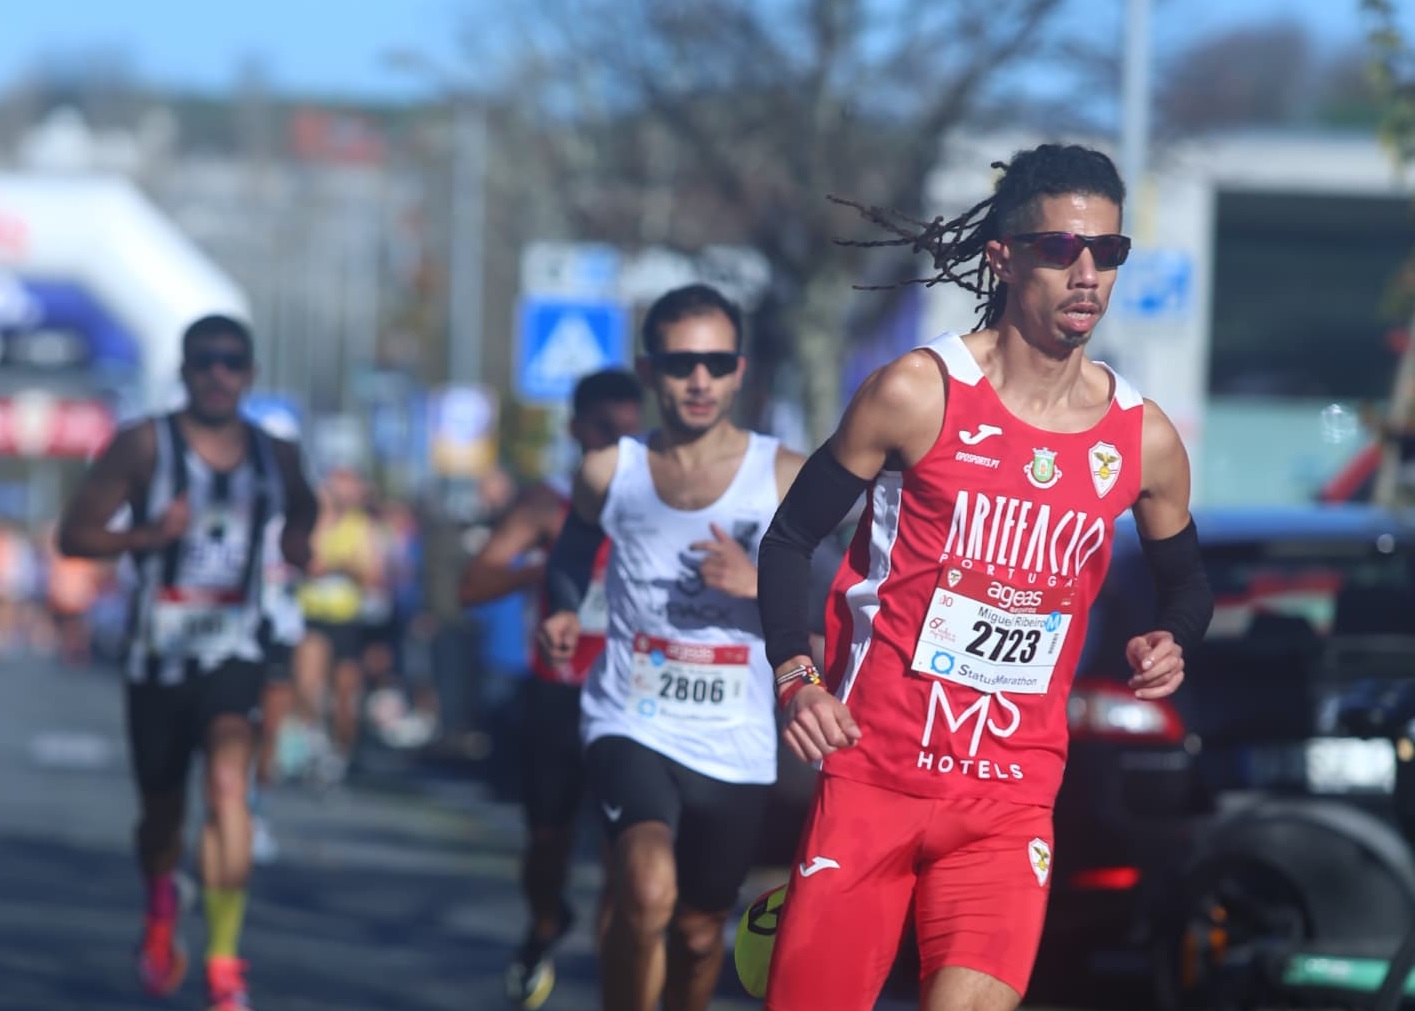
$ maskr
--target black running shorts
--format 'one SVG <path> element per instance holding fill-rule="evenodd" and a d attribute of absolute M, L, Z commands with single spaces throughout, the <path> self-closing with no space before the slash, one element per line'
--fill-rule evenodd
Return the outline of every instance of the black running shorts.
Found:
<path fill-rule="evenodd" d="M 358 621 L 340 622 L 331 622 L 316 620 L 306 620 L 306 631 L 307 635 L 318 635 L 324 637 L 329 643 L 334 663 L 357 660 L 361 658 L 365 642 L 364 625 Z"/>
<path fill-rule="evenodd" d="M 234 714 L 258 723 L 261 699 L 266 677 L 265 664 L 232 660 L 209 672 L 191 671 L 181 683 L 165 686 L 154 681 L 128 682 L 126 695 L 127 727 L 131 762 L 137 783 L 144 795 L 174 792 L 185 787 L 193 755 L 204 746 L 208 729 L 218 716 Z"/>
<path fill-rule="evenodd" d="M 293 675 L 293 647 L 283 643 L 276 643 L 272 642 L 264 646 L 266 657 L 267 678 L 270 683 L 287 684 L 292 683 Z"/>
<path fill-rule="evenodd" d="M 756 854 L 771 789 L 770 785 L 729 783 L 704 776 L 628 738 L 612 736 L 595 740 L 586 751 L 587 774 L 599 817 L 611 841 L 630 826 L 647 821 L 665 822 L 674 833 L 679 896 L 687 906 L 709 914 L 732 909 Z"/>
<path fill-rule="evenodd" d="M 522 790 L 527 823 L 531 829 L 562 829 L 571 827 L 576 819 L 584 792 L 584 761 L 579 732 L 581 688 L 531 677 L 526 692 L 526 709 L 522 735 Z"/>

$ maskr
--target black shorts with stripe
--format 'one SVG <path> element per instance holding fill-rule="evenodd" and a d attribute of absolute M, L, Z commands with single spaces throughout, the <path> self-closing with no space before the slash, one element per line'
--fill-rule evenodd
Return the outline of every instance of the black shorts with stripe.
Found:
<path fill-rule="evenodd" d="M 607 736 L 591 742 L 586 753 L 587 774 L 601 822 L 611 842 L 632 825 L 652 821 L 666 823 L 673 834 L 679 894 L 685 905 L 703 912 L 716 913 L 732 909 L 757 851 L 771 790 L 771 785 L 730 783 L 707 777 L 625 736 Z"/>

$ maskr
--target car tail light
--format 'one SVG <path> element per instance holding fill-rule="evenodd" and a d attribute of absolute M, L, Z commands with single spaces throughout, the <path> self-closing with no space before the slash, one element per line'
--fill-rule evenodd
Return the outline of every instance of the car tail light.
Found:
<path fill-rule="evenodd" d="M 1070 886 L 1077 889 L 1103 891 L 1119 891 L 1133 889 L 1140 881 L 1140 870 L 1135 867 L 1118 866 L 1114 867 L 1094 868 L 1076 872 L 1069 877 Z"/>
<path fill-rule="evenodd" d="M 1073 740 L 1112 740 L 1125 742 L 1178 744 L 1184 742 L 1185 730 L 1177 711 L 1167 701 L 1138 699 L 1126 686 L 1110 681 L 1097 679 L 1076 682 L 1068 702 L 1068 722 Z"/>

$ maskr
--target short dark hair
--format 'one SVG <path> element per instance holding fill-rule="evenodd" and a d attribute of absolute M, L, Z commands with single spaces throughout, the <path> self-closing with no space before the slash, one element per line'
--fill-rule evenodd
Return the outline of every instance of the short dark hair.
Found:
<path fill-rule="evenodd" d="M 937 273 L 934 277 L 915 279 L 904 283 L 937 284 L 951 281 L 980 297 L 980 315 L 983 326 L 996 325 L 1006 305 L 1007 285 L 992 276 L 984 254 L 988 243 L 1032 228 L 1041 198 L 1073 194 L 1104 197 L 1123 210 L 1126 189 L 1113 161 L 1101 151 L 1082 146 L 1049 143 L 1015 153 L 1010 163 L 994 162 L 991 167 L 1003 171 L 992 195 L 953 219 L 920 222 L 898 212 L 835 197 L 829 199 L 857 208 L 865 217 L 896 235 L 895 239 L 860 241 L 841 240 L 842 244 L 860 246 L 908 246 L 931 255 Z"/>
<path fill-rule="evenodd" d="M 651 355 L 662 350 L 663 330 L 668 326 L 688 318 L 720 313 L 727 317 L 734 331 L 735 349 L 740 352 L 743 345 L 743 325 L 741 308 L 716 288 L 708 284 L 696 283 L 670 290 L 656 300 L 649 308 L 641 326 L 641 338 L 644 354 Z"/>
<path fill-rule="evenodd" d="M 603 403 L 621 403 L 626 402 L 641 403 L 643 399 L 643 387 L 633 373 L 622 369 L 610 368 L 584 375 L 575 385 L 572 400 L 573 412 L 576 417 L 582 417 L 595 407 Z"/>
<path fill-rule="evenodd" d="M 196 345 L 205 340 L 216 337 L 233 337 L 242 344 L 247 355 L 253 355 L 253 341 L 249 328 L 242 322 L 232 317 L 220 314 L 211 314 L 198 319 L 187 327 L 182 336 L 182 351 L 184 359 L 190 357 Z"/>

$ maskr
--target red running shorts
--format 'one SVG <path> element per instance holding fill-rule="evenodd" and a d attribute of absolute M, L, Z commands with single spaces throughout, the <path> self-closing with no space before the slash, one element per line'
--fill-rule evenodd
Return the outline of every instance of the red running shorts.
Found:
<path fill-rule="evenodd" d="M 766 1011 L 870 1011 L 893 965 L 912 905 L 924 981 L 943 967 L 960 966 L 991 975 L 1023 995 L 1031 974 L 1043 926 L 1051 877 L 1052 814 L 1050 808 L 973 798 L 952 801 L 917 797 L 846 779 L 822 775 L 787 892 L 773 953 L 766 997 Z"/>

